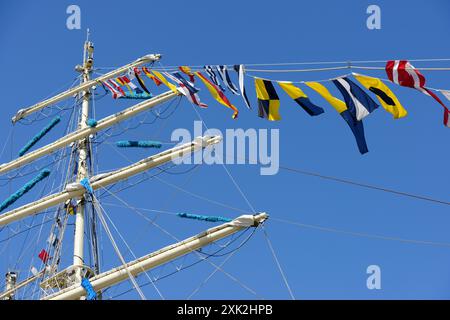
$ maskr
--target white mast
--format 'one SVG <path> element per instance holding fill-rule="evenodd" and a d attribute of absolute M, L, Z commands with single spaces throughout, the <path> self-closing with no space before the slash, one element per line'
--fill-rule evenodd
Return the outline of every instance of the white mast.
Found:
<path fill-rule="evenodd" d="M 62 191 L 42 198 L 0 215 L 0 227 L 32 215 L 73 198 L 81 199 L 76 212 L 73 258 L 73 264 L 66 269 L 47 279 L 41 283 L 41 289 L 58 288 L 62 290 L 42 299 L 79 299 L 86 294 L 80 283 L 83 276 L 89 277 L 94 289 L 98 292 L 105 288 L 116 284 L 128 278 L 130 273 L 134 276 L 168 262 L 235 233 L 247 227 L 256 227 L 268 218 L 267 213 L 259 213 L 253 216 L 245 215 L 237 218 L 231 222 L 209 229 L 197 235 L 159 250 L 113 269 L 94 276 L 84 264 L 84 239 L 86 207 L 84 201 L 85 190 L 79 183 L 83 178 L 88 178 L 92 189 L 96 190 L 118 182 L 171 161 L 220 142 L 221 136 L 211 136 L 197 137 L 192 141 L 164 151 L 117 170 L 91 177 L 88 169 L 89 147 L 89 136 L 152 108 L 177 96 L 176 92 L 168 91 L 98 121 L 96 126 L 91 127 L 87 125 L 92 86 L 121 74 L 131 68 L 159 60 L 159 54 L 145 56 L 131 63 L 93 80 L 89 80 L 93 62 L 93 44 L 87 39 L 84 44 L 83 65 L 75 68 L 83 74 L 80 85 L 30 107 L 19 111 L 13 119 L 14 122 L 57 102 L 77 94 L 81 94 L 82 102 L 78 129 L 50 144 L 0 166 L 0 174 L 23 165 L 75 142 L 78 153 L 77 175 L 76 182 L 69 185 Z M 0 299 L 11 299 L 16 290 L 25 286 L 39 278 L 45 273 L 45 269 L 16 285 L 16 277 L 10 277 L 5 291 L 0 295 Z"/>
<path fill-rule="evenodd" d="M 76 213 L 73 258 L 73 265 L 76 271 L 76 280 L 81 282 L 81 268 L 84 264 L 84 252 L 85 212 L 85 207 L 84 198 L 81 197 Z M 88 153 L 89 136 L 83 139 L 78 141 L 78 169 L 77 182 L 89 176 L 87 161 Z M 82 83 L 87 83 L 90 79 L 90 75 L 93 64 L 93 54 L 94 48 L 93 43 L 89 41 L 89 29 L 88 31 L 87 38 L 84 44 L 83 60 L 83 64 L 81 69 L 82 73 Z M 89 104 L 91 96 L 91 90 L 87 89 L 82 92 L 82 105 L 80 117 L 79 128 L 80 129 L 87 127 L 87 121 L 89 117 Z"/>

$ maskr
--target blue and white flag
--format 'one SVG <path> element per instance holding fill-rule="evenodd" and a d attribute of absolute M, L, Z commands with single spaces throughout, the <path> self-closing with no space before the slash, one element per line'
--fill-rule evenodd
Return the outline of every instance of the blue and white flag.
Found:
<path fill-rule="evenodd" d="M 227 67 L 226 65 L 218 65 L 217 68 L 219 75 L 220 79 L 221 77 L 222 82 L 224 82 L 227 87 L 233 94 L 238 95 L 239 95 L 238 89 L 235 86 L 232 82 L 228 72 Z"/>
<path fill-rule="evenodd" d="M 205 65 L 204 68 L 205 71 L 208 75 L 211 81 L 223 91 L 225 91 L 225 88 L 222 87 L 213 68 L 213 66 L 207 65 Z"/>
<path fill-rule="evenodd" d="M 240 64 L 241 65 L 234 65 L 234 70 L 238 73 L 239 85 L 239 86 L 241 93 L 242 96 L 248 109 L 251 109 L 251 107 L 250 103 L 246 94 L 245 88 L 244 79 L 245 74 L 244 65 Z"/>
<path fill-rule="evenodd" d="M 338 78 L 339 79 L 332 80 L 343 96 L 348 109 L 353 116 L 359 121 L 363 119 L 378 107 L 375 101 L 358 86 L 356 84 L 346 77 Z"/>

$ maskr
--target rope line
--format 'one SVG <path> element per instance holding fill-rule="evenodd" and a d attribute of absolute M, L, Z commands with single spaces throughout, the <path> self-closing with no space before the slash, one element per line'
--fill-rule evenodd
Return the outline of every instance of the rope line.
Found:
<path fill-rule="evenodd" d="M 290 167 L 284 166 L 279 166 L 279 168 L 285 170 L 296 173 L 304 175 L 316 177 L 337 182 L 346 184 L 365 188 L 394 194 L 398 195 L 417 199 L 435 203 L 446 205 L 450 205 L 450 202 L 420 195 L 399 191 L 392 189 L 354 181 L 347 179 L 324 175 L 317 173 L 302 170 Z"/>
<path fill-rule="evenodd" d="M 334 233 L 354 236 L 359 237 L 392 241 L 407 243 L 426 245 L 436 246 L 441 247 L 450 247 L 450 243 L 443 242 L 439 242 L 420 240 L 408 239 L 396 237 L 385 236 L 373 234 L 358 232 L 343 230 L 334 228 L 302 223 L 294 221 L 284 219 L 276 218 L 271 217 L 271 220 L 296 226 L 303 228 L 307 228 L 321 231 Z"/>
<path fill-rule="evenodd" d="M 282 268 L 278 258 L 276 254 L 272 244 L 268 236 L 266 229 L 262 225 L 263 233 L 264 235 L 275 262 L 281 275 L 287 289 L 292 300 L 295 300 L 295 298 L 289 284 L 287 280 L 287 278 Z"/>

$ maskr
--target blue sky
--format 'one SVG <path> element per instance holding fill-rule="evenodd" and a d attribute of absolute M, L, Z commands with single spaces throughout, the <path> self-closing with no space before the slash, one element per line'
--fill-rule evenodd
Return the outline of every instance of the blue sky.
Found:
<path fill-rule="evenodd" d="M 91 38 L 95 45 L 95 66 L 99 68 L 117 67 L 148 53 L 163 53 L 163 65 L 245 64 L 289 62 L 449 58 L 450 4 L 446 1 L 299 1 L 266 1 L 250 2 L 230 0 L 225 3 L 209 1 L 134 2 L 129 4 L 117 1 L 1 2 L 0 7 L 1 30 L 2 110 L 0 132 L 7 144 L 0 161 L 6 162 L 45 124 L 45 120 L 28 125 L 16 125 L 11 134 L 10 117 L 18 110 L 68 86 L 76 76 L 73 68 L 82 58 L 81 50 L 86 28 L 91 28 Z M 282 122 L 269 122 L 256 117 L 256 109 L 248 112 L 241 99 L 228 96 L 241 112 L 238 120 L 232 121 L 230 111 L 212 100 L 204 88 L 200 97 L 211 105 L 208 109 L 199 111 L 207 126 L 224 130 L 228 128 L 278 128 L 280 132 L 280 161 L 281 165 L 362 182 L 448 201 L 448 128 L 443 127 L 441 107 L 432 99 L 414 90 L 389 85 L 409 112 L 405 119 L 395 120 L 380 108 L 365 120 L 366 137 L 370 152 L 361 157 L 346 125 L 333 108 L 312 92 L 305 89 L 313 101 L 325 109 L 325 114 L 311 119 L 280 90 Z M 450 247 L 367 238 L 290 225 L 273 219 L 266 222 L 266 228 L 296 299 L 450 299 Z M 282 170 L 275 176 L 261 176 L 256 165 L 229 165 L 228 169 L 256 210 L 268 212 L 272 217 L 317 226 L 391 237 L 449 243 L 448 227 L 450 218 L 447 206 L 301 175 Z M 289 299 L 288 293 L 263 235 L 260 229 L 222 268 L 257 293 L 257 297 L 221 272 L 214 275 L 193 297 L 200 299 L 252 299 L 256 298 Z M 158 180 L 153 179 L 117 194 L 133 206 L 151 209 L 235 217 L 241 213 L 182 193 Z M 158 178 L 246 212 L 251 211 L 221 166 L 203 166 L 185 174 L 162 174 Z M 111 206 L 119 202 L 110 197 L 101 200 L 107 212 L 137 255 L 146 254 L 174 241 L 128 209 Z M 40 235 L 38 227 L 7 244 L 0 243 L 2 273 L 19 260 L 17 267 L 24 277 L 32 264 L 37 266 L 36 255 L 44 245 L 51 224 L 45 224 Z M 197 114 L 184 98 L 171 117 L 124 132 L 118 139 L 157 139 L 168 143 L 172 131 L 177 128 L 193 129 Z M 166 299 L 184 299 L 215 269 L 205 261 L 157 282 L 157 287 Z M 212 225 L 162 214 L 157 216 L 157 223 L 181 240 Z M 103 144 L 97 149 L 98 170 L 105 171 L 129 164 L 111 145 Z M 340 75 L 343 71 L 298 73 L 258 74 L 276 79 L 293 81 L 325 79 Z M 98 101 L 95 107 L 96 119 L 118 111 L 132 103 L 112 100 L 109 96 Z M 381 267 L 382 290 L 367 290 L 366 267 L 375 264 Z M 381 6 L 382 30 L 368 30 L 366 9 L 371 3 Z M 449 89 L 448 72 L 424 71 L 429 87 Z M 72 3 L 81 7 L 81 30 L 68 30 L 66 9 Z M 103 233 L 103 269 L 120 264 Z M 63 266 L 71 263 L 73 226 L 69 226 L 64 245 Z M 38 188 L 16 204 L 21 205 L 50 193 L 51 184 Z M 0 187 L 2 200 L 28 180 L 24 177 Z M 154 152 L 146 150 L 127 150 L 125 156 L 134 162 Z M 40 142 L 41 146 L 61 136 L 66 126 L 62 124 Z M 11 226 L 17 230 L 42 221 L 42 215 Z M 449 62 L 416 62 L 415 67 L 449 66 Z M 65 170 L 53 168 L 55 173 L 50 181 L 56 188 Z M 153 287 L 147 284 L 143 289 L 148 299 L 160 298 Z M 246 77 L 249 99 L 256 106 L 252 80 Z M 129 288 L 126 283 L 106 293 L 113 296 Z M 154 272 L 164 274 L 174 270 L 173 264 Z M 137 299 L 137 292 L 129 292 L 119 298 Z M 364 73 L 385 78 L 384 72 L 374 71 Z M 12 230 L 0 232 L 0 239 L 4 239 Z M 62 122 L 67 125 L 69 113 L 65 111 Z M 191 167 L 170 169 L 180 173 Z M 219 265 L 224 258 L 212 258 Z M 191 255 L 184 265 L 196 258 Z M 141 275 L 139 283 L 148 281 Z"/>

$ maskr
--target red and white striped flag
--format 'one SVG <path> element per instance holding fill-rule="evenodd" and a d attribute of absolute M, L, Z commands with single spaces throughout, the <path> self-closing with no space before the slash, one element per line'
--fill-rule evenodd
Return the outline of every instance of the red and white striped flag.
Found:
<path fill-rule="evenodd" d="M 425 87 L 425 77 L 413 66 L 406 60 L 391 60 L 387 61 L 385 69 L 389 80 L 401 86 L 403 86 L 416 89 L 423 93 L 432 97 L 439 103 L 441 104 L 444 109 L 444 125 L 450 128 L 450 111 L 437 95 L 429 89 Z"/>
<path fill-rule="evenodd" d="M 120 97 L 125 95 L 124 91 L 120 88 L 120 87 L 114 80 L 110 79 L 102 82 L 110 91 L 114 99 L 116 99 Z"/>

